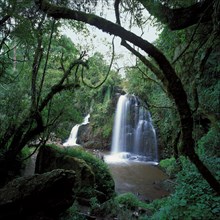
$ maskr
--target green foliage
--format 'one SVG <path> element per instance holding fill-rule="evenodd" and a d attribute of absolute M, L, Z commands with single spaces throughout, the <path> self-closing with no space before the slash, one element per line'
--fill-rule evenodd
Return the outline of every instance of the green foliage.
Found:
<path fill-rule="evenodd" d="M 202 83 L 206 84 L 205 85 L 205 90 L 204 87 L 200 85 L 199 88 L 199 92 L 201 93 L 200 100 L 202 104 L 202 108 L 209 114 L 215 114 L 217 109 L 219 108 L 219 101 L 215 101 L 213 100 L 218 100 L 219 96 L 220 86 L 220 82 L 216 80 L 218 78 L 215 78 L 216 82 L 217 83 L 213 83 L 210 85 L 206 85 L 208 84 L 207 81 Z M 209 77 L 208 82 L 210 82 L 210 78 L 212 77 Z"/>
<path fill-rule="evenodd" d="M 100 204 L 99 206 L 99 202 L 96 197 L 92 197 L 90 200 L 90 206 L 91 210 L 99 208 Z"/>
<path fill-rule="evenodd" d="M 98 208 L 96 206 L 96 208 L 91 210 L 92 214 L 105 217 L 105 218 L 110 217 L 115 218 L 113 217 L 119 216 L 117 215 L 121 212 L 119 204 L 116 202 L 114 198 L 111 199 L 101 204 Z"/>
<path fill-rule="evenodd" d="M 203 136 L 198 142 L 198 153 L 203 156 L 209 156 L 213 157 L 214 156 L 219 157 L 220 155 L 219 147 L 220 145 L 219 133 L 220 129 L 220 123 L 216 122 L 216 125 L 209 130 L 208 133 Z"/>
<path fill-rule="evenodd" d="M 164 27 L 163 31 L 160 33 L 159 37 L 156 41 L 156 44 L 159 49 L 165 54 L 167 58 L 171 61 L 176 58 L 180 54 L 182 50 L 186 45 L 187 37 L 188 37 L 186 32 L 185 30 L 175 31 L 176 32 L 170 31 L 168 27 Z"/>
<path fill-rule="evenodd" d="M 176 183 L 177 183 L 175 192 L 169 197 L 160 201 L 155 201 L 152 205 L 155 212 L 151 219 L 186 219 L 218 219 L 220 216 L 220 210 L 219 206 L 220 202 L 220 197 L 216 196 L 213 191 L 208 184 L 202 177 L 199 173 L 195 166 L 191 164 L 191 162 L 184 158 L 181 158 L 182 166 L 182 170 L 177 174 L 177 178 Z M 220 175 L 219 171 L 220 165 L 220 160 L 217 158 L 210 158 L 205 161 L 209 166 L 213 173 L 220 180 Z"/>
<path fill-rule="evenodd" d="M 31 155 L 32 151 L 29 147 L 25 146 L 22 150 L 18 155 L 16 158 L 16 161 L 14 163 L 16 164 L 17 168 L 19 171 L 20 172 L 24 169 L 27 164 L 28 160 L 29 159 L 25 160 L 23 159 L 25 159 L 29 156 Z"/>
<path fill-rule="evenodd" d="M 0 104 L 1 111 L 0 118 L 0 138 L 4 139 L 5 137 L 13 139 L 14 136 L 7 135 L 7 132 L 13 134 L 15 129 L 29 117 L 29 126 L 27 122 L 22 132 L 25 134 L 27 130 L 33 129 L 37 124 L 32 112 L 34 108 L 37 111 L 43 122 L 44 138 L 52 134 L 63 140 L 67 138 L 72 127 L 77 123 L 81 123 L 83 116 L 90 111 L 91 103 L 95 100 L 95 104 L 108 101 L 112 93 L 115 79 L 119 78 L 116 73 L 112 71 L 111 75 L 104 85 L 96 90 L 84 85 L 82 81 L 81 68 L 73 68 L 68 77 L 63 83 L 63 90 L 53 96 L 47 106 L 43 109 L 39 111 L 35 108 L 41 106 L 41 101 L 45 99 L 57 87 L 53 87 L 60 81 L 71 63 L 79 57 L 79 52 L 73 42 L 68 37 L 61 35 L 58 29 L 60 22 L 46 17 L 34 7 L 32 3 L 25 1 L 21 3 L 18 9 L 16 2 L 5 3 L 1 3 L 4 10 L 0 14 L 7 14 L 7 10 L 10 10 L 10 4 L 16 7 L 14 14 L 9 15 L 16 17 L 16 24 L 11 28 L 12 32 L 6 32 L 6 41 L 4 42 L 4 36 L 0 37 L 1 45 L 0 62 L 3 64 L 1 69 L 0 80 L 0 85 L 2 89 L 0 93 L 0 99 L 3 100 Z M 84 81 L 91 85 L 97 85 L 103 80 L 107 72 L 108 68 L 103 56 L 95 52 L 94 56 L 90 57 L 88 63 L 90 68 L 84 71 Z M 74 26 L 74 22 L 70 22 L 71 27 L 78 32 L 84 28 L 79 25 Z M 103 137 L 109 137 L 111 133 L 109 125 L 104 131 Z M 5 146 L 2 146 L 3 150 L 7 150 L 12 140 L 7 140 Z M 81 88 L 76 93 L 75 84 L 81 84 Z M 32 97 L 36 99 L 37 106 L 34 106 Z M 53 31 L 52 41 L 50 43 L 50 33 Z M 67 90 L 65 86 L 71 84 L 73 85 Z M 29 143 L 27 139 L 26 143 L 22 144 L 20 148 Z M 36 139 L 39 134 L 30 138 Z M 16 56 L 16 62 L 12 60 Z M 8 29 L 7 24 L 4 28 Z M 101 126 L 107 125 L 101 120 L 104 123 Z M 26 34 L 23 30 L 26 30 Z"/>
<path fill-rule="evenodd" d="M 130 193 L 125 193 L 120 195 L 119 195 L 109 200 L 104 203 L 99 205 L 99 206 L 92 210 L 92 214 L 93 214 L 100 217 L 104 219 L 116 219 L 114 218 L 121 219 L 132 220 L 137 218 L 134 215 L 134 213 L 138 213 L 139 217 L 144 213 L 139 213 L 139 210 L 142 209 L 146 211 L 150 211 L 149 209 L 149 205 L 139 200 L 138 199 L 134 194 Z"/>
<path fill-rule="evenodd" d="M 174 177 L 177 173 L 178 169 L 179 171 L 178 165 L 174 157 L 170 157 L 172 158 L 169 158 L 161 160 L 159 164 L 162 169 L 166 171 L 165 172 L 171 177 Z"/>
<path fill-rule="evenodd" d="M 113 121 L 113 117 L 111 117 L 108 122 L 108 124 L 105 124 L 103 128 L 102 135 L 104 138 L 108 138 L 111 137 L 112 131 Z"/>
<path fill-rule="evenodd" d="M 100 135 L 104 138 L 108 138 L 111 137 L 113 122 L 113 111 L 111 103 L 111 100 L 108 100 L 103 103 L 99 103 L 95 104 L 93 111 L 92 118 L 92 125 L 95 130 L 94 132 Z"/>
<path fill-rule="evenodd" d="M 100 143 L 93 147 L 106 147 L 101 144 L 104 143 L 108 143 L 111 137 L 113 121 L 113 114 L 115 110 L 113 104 L 112 100 L 114 96 L 117 86 L 119 86 L 121 82 L 120 74 L 119 76 L 115 71 L 111 71 L 107 79 L 103 85 L 95 89 L 92 89 L 86 85 L 82 85 L 75 93 L 74 98 L 75 102 L 74 105 L 77 109 L 81 109 L 81 112 L 88 113 L 90 110 L 90 126 L 92 129 L 92 137 L 95 139 L 101 140 Z M 91 66 L 85 76 L 89 75 L 89 82 L 90 85 L 92 80 L 94 83 L 98 84 L 103 81 L 103 77 L 106 73 L 104 72 L 108 67 L 106 63 L 103 59 L 99 54 L 95 54 L 93 58 L 89 63 Z M 99 68 L 101 72 L 98 72 Z M 94 73 L 91 71 L 97 71 Z"/>
<path fill-rule="evenodd" d="M 29 84 L 25 82 L 26 78 L 27 77 L 19 76 L 15 82 L 11 83 L 3 86 L 3 88 L 0 93 L 0 97 L 1 101 L 0 106 L 1 111 L 0 118 L 0 136 L 3 135 L 6 130 L 13 124 L 18 124 L 24 119 L 28 112 L 28 110 L 30 106 L 30 97 L 28 94 L 27 88 Z"/>
<path fill-rule="evenodd" d="M 46 108 L 45 109 L 43 113 L 44 119 L 45 117 L 46 120 L 49 113 L 51 119 L 55 118 L 59 115 L 60 115 L 58 119 L 56 121 L 51 128 L 51 132 L 52 132 L 58 137 L 64 140 L 68 137 L 71 130 L 74 125 L 82 122 L 83 120 L 83 116 L 79 109 L 75 108 L 74 109 L 73 100 L 73 93 L 70 91 L 64 91 L 53 98 L 53 100 L 51 103 L 51 105 Z"/>
<path fill-rule="evenodd" d="M 67 137 L 67 132 L 65 129 L 80 121 L 82 117 L 78 109 L 73 109 L 72 98 L 72 92 L 63 89 L 62 93 L 56 94 L 55 96 L 51 95 L 54 90 L 54 86 L 59 82 L 63 76 L 63 70 L 68 68 L 69 64 L 75 60 L 78 52 L 71 40 L 64 36 L 61 36 L 58 30 L 59 21 L 53 22 L 52 19 L 46 17 L 36 9 L 30 1 L 23 1 L 17 5 L 16 1 L 11 1 L 4 5 L 5 11 L 0 11 L 1 14 L 6 13 L 8 9 L 14 11 L 9 13 L 11 17 L 9 21 L 13 20 L 12 24 L 8 21 L 3 25 L 7 34 L 1 36 L 0 39 L 1 44 L 0 61 L 3 65 L 1 66 L 0 83 L 1 90 L 0 95 L 0 99 L 5 100 L 0 103 L 1 114 L 0 112 L 0 135 L 2 151 L 12 151 L 15 147 L 17 155 L 21 149 L 33 139 L 35 139 L 44 132 L 44 138 L 51 133 L 58 135 L 62 138 Z M 46 96 L 51 100 L 43 109 L 39 109 L 43 100 L 47 100 Z M 34 133 L 30 132 L 39 125 L 38 121 L 42 121 L 42 125 L 41 129 L 36 129 Z M 50 45 L 50 34 L 52 30 L 52 23 L 53 25 L 53 37 Z M 37 120 L 33 111 L 39 112 Z M 60 69 L 61 59 L 63 69 Z M 68 80 L 73 80 L 74 76 Z M 15 144 L 11 145 L 15 139 Z"/>
<path fill-rule="evenodd" d="M 149 208 L 149 205 L 141 201 L 132 193 L 124 193 L 119 195 L 115 198 L 115 202 L 121 205 L 123 205 L 124 208 L 133 210 L 139 207 L 140 208 Z"/>
<path fill-rule="evenodd" d="M 195 121 L 194 132 L 198 134 L 200 139 L 207 131 L 207 124 L 203 127 L 196 122 L 195 117 L 211 120 L 210 127 L 215 127 L 216 122 L 219 118 L 218 114 L 219 110 L 219 95 L 220 83 L 218 79 L 220 69 L 218 60 L 220 55 L 219 50 L 220 40 L 213 35 L 212 27 L 208 25 L 202 24 L 195 31 L 195 27 L 190 27 L 186 29 L 176 31 L 172 31 L 165 27 L 154 44 L 161 50 L 172 65 L 181 81 L 185 90 L 190 107 L 195 112 L 193 115 Z M 180 130 L 180 123 L 178 115 L 174 105 L 167 95 L 167 92 L 160 87 L 161 83 L 151 71 L 147 70 L 143 64 L 138 63 L 132 68 L 127 70 L 126 75 L 127 82 L 124 84 L 129 93 L 133 93 L 139 96 L 149 106 L 156 129 L 158 138 L 158 142 L 161 148 L 161 158 L 171 157 L 173 154 L 173 147 L 176 141 L 177 136 Z M 162 1 L 173 6 L 182 5 L 181 3 L 178 1 Z M 188 1 L 183 5 L 190 5 L 192 2 Z M 150 62 L 153 63 L 151 59 L 147 57 Z M 152 2 L 152 7 L 156 5 Z M 176 142 L 180 142 L 179 138 Z"/>

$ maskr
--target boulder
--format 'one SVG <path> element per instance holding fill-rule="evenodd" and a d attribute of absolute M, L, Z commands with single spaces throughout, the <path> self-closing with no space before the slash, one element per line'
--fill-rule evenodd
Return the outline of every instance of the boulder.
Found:
<path fill-rule="evenodd" d="M 97 158 L 96 158 L 91 155 L 90 164 L 81 159 L 66 155 L 65 152 L 62 152 L 58 149 L 48 146 L 43 146 L 39 151 L 37 158 L 35 170 L 36 173 L 42 173 L 50 171 L 54 169 L 61 169 L 74 170 L 76 173 L 76 183 L 77 187 L 74 191 L 75 195 L 81 200 L 88 199 L 95 197 L 101 202 L 103 202 L 111 198 L 114 194 L 114 182 L 110 174 L 103 163 L 103 166 L 99 163 Z"/>
<path fill-rule="evenodd" d="M 75 186 L 76 179 L 76 175 L 74 171 L 67 171 L 62 169 L 58 169 L 47 173 L 24 177 L 17 178 L 7 184 L 7 185 L 0 189 L 0 219 L 5 219 L 3 220 L 12 219 L 56 219 L 60 213 L 61 213 L 71 206 L 74 200 L 72 190 Z"/>
<path fill-rule="evenodd" d="M 91 169 L 86 163 L 84 160 L 69 156 L 59 152 L 59 151 L 53 148 L 48 146 L 43 146 L 39 151 L 36 162 L 35 173 L 42 173 L 54 170 L 55 169 L 60 169 L 71 170 L 75 171 L 76 175 L 77 184 L 78 188 L 89 187 L 94 187 L 95 181 L 94 174 Z"/>
<path fill-rule="evenodd" d="M 76 186 L 74 190 L 74 195 L 78 198 L 76 199 L 81 198 L 90 199 L 90 198 L 95 196 L 95 190 L 94 192 L 95 184 L 95 179 L 93 171 L 91 169 L 84 160 L 64 154 L 57 149 L 49 146 L 43 146 L 39 151 L 36 162 L 35 172 L 38 173 L 42 173 L 57 169 L 73 170 L 76 174 Z"/>

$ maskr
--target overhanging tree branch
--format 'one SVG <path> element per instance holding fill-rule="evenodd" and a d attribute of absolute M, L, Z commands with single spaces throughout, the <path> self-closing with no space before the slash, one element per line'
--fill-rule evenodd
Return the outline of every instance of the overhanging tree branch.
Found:
<path fill-rule="evenodd" d="M 35 0 L 36 3 L 40 8 L 43 11 L 49 16 L 51 16 L 57 19 L 61 19 L 61 18 L 74 20 L 81 21 L 96 27 L 108 33 L 118 36 L 124 40 L 129 42 L 135 45 L 140 48 L 144 51 L 155 60 L 162 72 L 165 80 L 162 79 L 164 87 L 166 88 L 168 92 L 173 98 L 177 107 L 178 112 L 180 117 L 182 137 L 183 153 L 188 156 L 191 161 L 195 164 L 197 168 L 213 189 L 220 195 L 220 184 L 208 169 L 202 162 L 199 158 L 194 149 L 195 145 L 194 140 L 192 136 L 193 126 L 193 121 L 190 107 L 187 100 L 187 95 L 180 80 L 177 75 L 175 71 L 169 62 L 163 54 L 153 45 L 139 37 L 133 33 L 128 31 L 121 27 L 117 24 L 111 22 L 98 16 L 89 14 L 64 7 L 60 7 L 49 3 L 45 0 Z M 157 78 L 161 79 L 160 74 Z"/>
<path fill-rule="evenodd" d="M 165 77 L 164 77 L 162 72 L 154 65 L 148 60 L 140 53 L 129 45 L 126 41 L 122 40 L 120 44 L 126 48 L 137 57 L 144 63 L 146 67 L 150 69 L 161 81 L 162 82 L 165 84 L 168 84 L 164 82 L 166 81 Z M 163 87 L 163 91 L 165 91 L 164 89 Z"/>
<path fill-rule="evenodd" d="M 145 57 L 140 53 L 132 47 L 124 40 L 122 38 L 121 45 L 124 46 L 126 48 L 143 62 L 147 68 L 148 67 L 156 76 L 161 76 L 159 77 L 161 81 L 165 80 L 164 76 L 163 78 L 163 73 Z M 116 23 L 120 25 L 121 25 L 120 18 L 119 8 L 120 0 L 115 0 L 114 8 L 115 8 Z M 159 85 L 164 92 L 166 93 L 166 91 L 159 83 L 148 76 L 137 66 L 136 67 L 145 77 Z"/>

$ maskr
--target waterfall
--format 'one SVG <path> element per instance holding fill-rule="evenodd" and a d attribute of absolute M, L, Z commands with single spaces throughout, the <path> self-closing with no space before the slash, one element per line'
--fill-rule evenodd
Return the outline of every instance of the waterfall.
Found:
<path fill-rule="evenodd" d="M 132 159 L 137 158 L 143 158 L 148 161 L 158 161 L 158 151 L 157 146 L 156 133 L 152 123 L 152 121 L 150 113 L 137 97 L 133 95 L 125 94 L 127 95 L 121 95 L 119 99 L 117 104 L 114 122 L 111 151 L 113 155 L 114 154 L 120 153 L 124 152 L 126 156 L 132 158 Z"/>
<path fill-rule="evenodd" d="M 125 114 L 127 111 L 128 104 L 126 96 L 121 95 L 119 99 L 117 104 L 116 113 L 114 121 L 113 135 L 112 142 L 112 152 L 115 153 L 119 152 L 120 151 L 124 151 L 126 148 L 126 119 L 127 114 Z"/>
<path fill-rule="evenodd" d="M 67 147 L 68 146 L 75 146 L 80 144 L 77 144 L 77 137 L 79 128 L 81 125 L 85 125 L 89 123 L 89 119 L 90 115 L 89 113 L 84 119 L 82 123 L 80 124 L 76 124 L 72 129 L 70 133 L 70 135 L 68 139 L 64 144 L 63 142 L 63 146 Z"/>

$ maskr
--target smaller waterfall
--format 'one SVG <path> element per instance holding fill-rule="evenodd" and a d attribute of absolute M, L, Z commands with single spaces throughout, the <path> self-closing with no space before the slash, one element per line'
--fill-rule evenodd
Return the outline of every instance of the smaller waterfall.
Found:
<path fill-rule="evenodd" d="M 158 153 L 157 146 L 156 133 L 154 128 L 152 122 L 151 116 L 149 112 L 146 108 L 136 96 L 126 94 L 128 95 L 121 95 L 119 99 L 117 104 L 115 117 L 113 130 L 112 143 L 112 149 L 111 147 L 112 154 L 122 153 L 123 157 L 135 159 L 139 160 L 139 159 L 147 161 L 158 161 Z"/>
<path fill-rule="evenodd" d="M 88 114 L 84 119 L 82 123 L 79 125 L 85 125 L 89 123 L 90 114 Z"/>
<path fill-rule="evenodd" d="M 84 119 L 82 123 L 80 124 L 76 124 L 72 129 L 70 135 L 68 139 L 64 144 L 63 142 L 63 146 L 67 147 L 68 146 L 77 146 L 80 144 L 77 144 L 77 137 L 79 128 L 81 125 L 85 125 L 89 123 L 90 114 L 88 114 Z"/>

